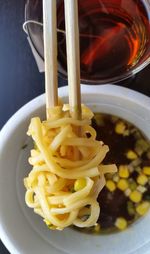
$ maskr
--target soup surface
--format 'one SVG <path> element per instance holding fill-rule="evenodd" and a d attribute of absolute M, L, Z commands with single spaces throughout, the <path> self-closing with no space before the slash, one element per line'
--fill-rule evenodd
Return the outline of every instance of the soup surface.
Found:
<path fill-rule="evenodd" d="M 118 168 L 118 172 L 112 175 L 108 174 L 106 175 L 106 185 L 100 193 L 98 200 L 101 210 L 99 219 L 97 225 L 93 227 L 80 229 L 74 227 L 74 228 L 83 232 L 92 233 L 108 233 L 123 230 L 126 228 L 136 220 L 148 212 L 150 205 L 150 141 L 143 135 L 141 131 L 132 124 L 115 116 L 96 113 L 93 120 L 92 124 L 96 131 L 98 140 L 103 140 L 104 143 L 108 145 L 110 149 L 104 161 L 104 164 L 115 163 Z"/>

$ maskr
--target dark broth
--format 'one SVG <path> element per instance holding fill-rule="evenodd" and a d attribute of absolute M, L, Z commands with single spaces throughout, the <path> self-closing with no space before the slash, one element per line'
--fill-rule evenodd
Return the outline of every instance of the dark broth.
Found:
<path fill-rule="evenodd" d="M 128 226 L 141 216 L 143 216 L 137 212 L 137 207 L 144 202 L 150 206 L 150 168 L 148 169 L 149 173 L 146 174 L 147 182 L 141 185 L 137 181 L 138 175 L 145 175 L 143 171 L 144 167 L 150 167 L 150 143 L 140 130 L 130 123 L 126 121 L 115 116 L 105 114 L 101 114 L 97 113 L 99 114 L 95 114 L 92 124 L 96 131 L 98 140 L 103 140 L 103 142 L 109 146 L 110 150 L 107 155 L 104 161 L 104 164 L 110 164 L 115 163 L 119 169 L 121 165 L 127 166 L 129 172 L 129 176 L 124 178 L 119 175 L 119 171 L 114 175 L 109 174 L 105 175 L 107 181 L 112 181 L 115 185 L 115 190 L 111 191 L 105 186 L 99 195 L 98 199 L 101 209 L 100 216 L 98 220 L 98 226 L 94 227 L 87 228 L 81 229 L 75 229 L 88 233 L 103 233 L 114 232 L 118 230 L 118 229 L 115 225 L 117 218 L 124 218 Z M 133 202 L 130 197 L 131 192 L 136 191 L 141 192 L 141 200 L 138 202 Z M 128 184 L 128 190 L 121 190 L 117 187 L 120 179 L 125 179 Z"/>

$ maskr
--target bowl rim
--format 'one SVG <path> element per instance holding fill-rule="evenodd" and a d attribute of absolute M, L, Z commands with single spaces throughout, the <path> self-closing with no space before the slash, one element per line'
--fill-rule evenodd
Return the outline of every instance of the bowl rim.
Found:
<path fill-rule="evenodd" d="M 81 97 L 83 93 L 84 94 L 89 93 L 94 94 L 96 89 L 103 94 L 111 95 L 116 97 L 120 97 L 121 98 L 126 99 L 135 103 L 141 105 L 146 108 L 150 108 L 150 98 L 146 95 L 132 89 L 112 84 L 96 85 L 85 84 L 81 84 Z M 5 129 L 8 128 L 10 129 L 13 119 L 20 117 L 20 121 L 24 118 L 24 114 L 28 115 L 27 114 L 30 110 L 31 106 L 33 107 L 34 105 L 34 109 L 39 107 L 43 104 L 44 104 L 45 97 L 45 93 L 42 94 L 34 98 L 28 102 L 16 111 L 6 122 L 0 131 L 0 149 L 2 140 L 4 134 L 7 135 L 7 132 L 5 132 Z M 67 89 L 68 89 L 68 86 L 58 87 L 59 95 L 61 97 L 65 94 Z"/>

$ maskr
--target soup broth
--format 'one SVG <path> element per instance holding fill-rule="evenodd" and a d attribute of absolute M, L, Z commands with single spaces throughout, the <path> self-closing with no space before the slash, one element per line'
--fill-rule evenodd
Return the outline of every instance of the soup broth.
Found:
<path fill-rule="evenodd" d="M 142 133 L 139 129 L 132 124 L 115 116 L 97 113 L 94 117 L 92 124 L 96 131 L 98 140 L 103 140 L 104 143 L 108 145 L 110 149 L 104 161 L 104 164 L 115 163 L 118 168 L 118 172 L 112 175 L 110 174 L 106 174 L 106 185 L 100 193 L 98 199 L 101 210 L 99 218 L 96 226 L 82 229 L 76 228 L 78 230 L 89 233 L 109 233 L 124 229 L 146 213 L 150 206 L 150 142 Z"/>

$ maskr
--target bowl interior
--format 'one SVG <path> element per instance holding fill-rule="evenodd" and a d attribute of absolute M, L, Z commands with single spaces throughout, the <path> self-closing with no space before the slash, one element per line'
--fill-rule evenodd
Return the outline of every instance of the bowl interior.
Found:
<path fill-rule="evenodd" d="M 124 232 L 107 235 L 89 235 L 78 232 L 71 229 L 66 229 L 62 232 L 57 232 L 48 230 L 43 223 L 40 217 L 34 214 L 32 210 L 26 206 L 24 201 L 25 189 L 23 185 L 23 178 L 28 174 L 31 169 L 27 161 L 32 145 L 31 139 L 27 138 L 26 133 L 31 117 L 36 116 L 45 117 L 44 95 L 30 102 L 14 115 L 6 125 L 1 133 L 0 152 L 0 203 L 1 201 L 0 218 L 1 223 L 0 232 L 1 238 L 11 253 L 51 253 L 55 254 L 66 253 L 74 254 L 78 253 L 87 254 L 91 253 L 96 254 L 100 253 L 107 254 L 119 254 L 148 253 L 150 246 L 150 213 L 135 223 Z M 110 113 L 126 119 L 134 124 L 143 131 L 146 136 L 150 139 L 150 104 L 147 97 L 127 89 L 108 85 L 97 88 L 82 87 L 83 96 L 82 101 L 87 105 L 95 112 Z M 67 102 L 67 89 L 62 87 L 59 91 L 64 102 Z"/>

